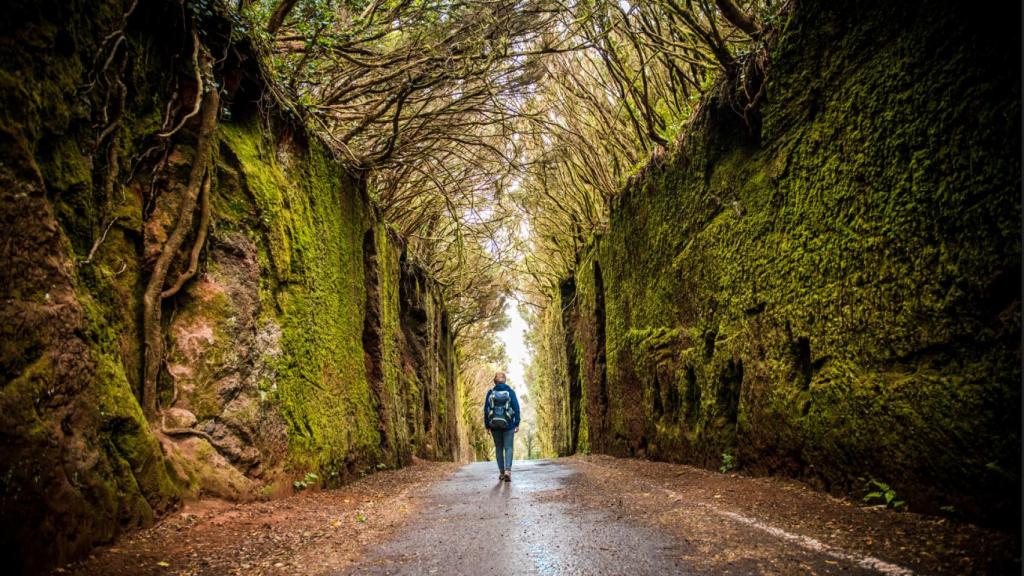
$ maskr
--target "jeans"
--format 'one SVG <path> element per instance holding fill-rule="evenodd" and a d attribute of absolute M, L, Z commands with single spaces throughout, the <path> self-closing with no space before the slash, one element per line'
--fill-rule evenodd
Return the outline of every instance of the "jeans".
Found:
<path fill-rule="evenodd" d="M 495 446 L 496 459 L 499 470 L 502 473 L 507 470 L 511 470 L 513 458 L 514 437 L 515 433 L 514 429 L 492 429 L 491 431 Z"/>

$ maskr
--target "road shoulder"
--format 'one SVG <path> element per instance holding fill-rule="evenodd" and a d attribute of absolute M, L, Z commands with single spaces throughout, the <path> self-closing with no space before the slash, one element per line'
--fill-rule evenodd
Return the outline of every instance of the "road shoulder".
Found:
<path fill-rule="evenodd" d="M 692 546 L 693 556 L 687 560 L 700 569 L 712 572 L 749 571 L 760 573 L 814 572 L 855 571 L 907 574 L 1020 573 L 1019 544 L 1016 536 L 939 518 L 869 507 L 817 491 L 793 481 L 777 478 L 753 478 L 735 474 L 724 474 L 682 465 L 594 455 L 559 459 L 578 470 L 588 487 L 574 492 L 573 497 L 594 500 L 586 505 L 611 507 L 668 531 Z"/>
<path fill-rule="evenodd" d="M 289 574 L 316 574 L 336 572 L 357 562 L 368 547 L 389 537 L 408 522 L 420 505 L 420 495 L 458 469 L 462 464 L 419 461 L 403 469 L 379 472 L 337 489 L 305 492 L 266 502 L 232 503 L 210 499 L 188 503 L 180 510 L 167 516 L 154 527 L 126 535 L 111 546 L 99 548 L 84 562 L 60 568 L 57 572 L 86 576 L 113 574 L 152 575 L 238 574 L 247 576 Z"/>

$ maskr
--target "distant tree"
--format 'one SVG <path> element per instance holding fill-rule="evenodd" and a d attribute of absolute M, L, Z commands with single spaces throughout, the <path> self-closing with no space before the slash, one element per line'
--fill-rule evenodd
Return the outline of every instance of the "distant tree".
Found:
<path fill-rule="evenodd" d="M 537 446 L 536 439 L 537 441 L 536 434 L 532 428 L 526 430 L 523 440 L 526 454 L 526 459 L 531 461 L 534 457 L 535 449 Z"/>

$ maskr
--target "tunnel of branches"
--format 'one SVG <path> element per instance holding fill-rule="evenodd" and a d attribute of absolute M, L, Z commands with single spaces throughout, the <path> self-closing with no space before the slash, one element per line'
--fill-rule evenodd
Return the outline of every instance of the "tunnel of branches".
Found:
<path fill-rule="evenodd" d="M 1020 72 L 1016 22 L 949 0 L 834 2 L 823 0 L 49 0 L 12 2 L 3 26 L 4 97 L 0 133 L 4 255 L 2 329 L 3 513 L 31 519 L 32 530 L 3 529 L 21 557 L 70 559 L 123 530 L 151 523 L 186 497 L 209 494 L 232 498 L 299 469 L 328 486 L 419 459 L 487 458 L 492 446 L 477 413 L 493 374 L 509 362 L 501 336 L 513 312 L 524 319 L 531 362 L 522 372 L 531 457 L 595 452 L 720 468 L 797 478 L 820 490 L 859 497 L 872 479 L 893 486 L 915 509 L 1004 526 L 1019 522 L 1020 416 Z"/>

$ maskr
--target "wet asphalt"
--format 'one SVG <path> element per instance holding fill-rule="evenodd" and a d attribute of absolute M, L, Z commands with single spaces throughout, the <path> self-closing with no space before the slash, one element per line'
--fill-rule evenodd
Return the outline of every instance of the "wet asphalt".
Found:
<path fill-rule="evenodd" d="M 681 552 L 674 539 L 652 528 L 630 523 L 603 510 L 584 509 L 559 500 L 559 491 L 569 488 L 577 471 L 550 460 L 514 462 L 512 483 L 498 482 L 496 465 L 492 462 L 480 462 L 466 465 L 455 474 L 423 494 L 418 516 L 391 539 L 370 550 L 359 565 L 340 573 L 369 575 L 402 574 L 420 575 L 681 574 L 693 573 L 680 561 Z"/>

